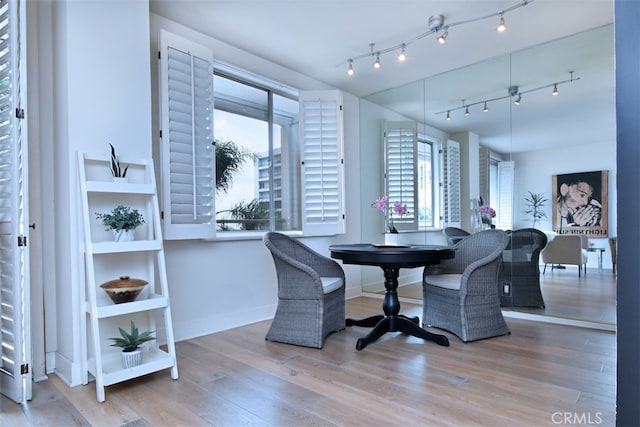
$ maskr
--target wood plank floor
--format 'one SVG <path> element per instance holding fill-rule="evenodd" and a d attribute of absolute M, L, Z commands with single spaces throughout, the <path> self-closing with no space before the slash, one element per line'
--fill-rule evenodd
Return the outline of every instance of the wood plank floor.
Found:
<path fill-rule="evenodd" d="M 177 343 L 180 379 L 171 380 L 168 370 L 108 387 L 106 403 L 96 402 L 94 384 L 68 388 L 53 374 L 49 380 L 34 385 L 34 400 L 21 406 L 0 397 L 0 426 L 178 426 L 419 426 L 554 426 L 567 414 L 585 420 L 600 420 L 599 425 L 615 426 L 616 339 L 614 333 L 574 327 L 506 318 L 513 334 L 467 344 L 447 333 L 452 346 L 445 347 L 396 333 L 387 334 L 361 351 L 355 349 L 356 339 L 369 332 L 367 328 L 351 327 L 329 337 L 324 349 L 318 350 L 264 341 L 270 322 L 266 321 Z M 360 297 L 347 301 L 347 316 L 357 318 L 381 312 L 381 299 Z M 421 316 L 421 306 L 403 303 L 401 313 Z"/>

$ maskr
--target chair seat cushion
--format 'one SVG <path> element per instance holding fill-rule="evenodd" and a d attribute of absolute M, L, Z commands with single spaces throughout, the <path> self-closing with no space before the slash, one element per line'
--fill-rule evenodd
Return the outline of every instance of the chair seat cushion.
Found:
<path fill-rule="evenodd" d="M 323 288 L 323 292 L 324 294 L 328 294 L 338 289 L 343 286 L 343 281 L 341 278 L 337 277 L 321 277 L 321 280 Z"/>
<path fill-rule="evenodd" d="M 462 274 L 436 274 L 432 275 L 426 275 L 425 281 L 430 285 L 437 286 L 443 288 L 455 290 L 459 290 L 461 284 Z"/>

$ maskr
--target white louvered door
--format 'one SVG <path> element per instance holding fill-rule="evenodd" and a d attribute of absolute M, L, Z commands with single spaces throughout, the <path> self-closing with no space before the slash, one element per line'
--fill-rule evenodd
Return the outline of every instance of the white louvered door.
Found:
<path fill-rule="evenodd" d="M 162 170 L 169 173 L 162 173 L 162 203 L 164 234 L 165 239 L 182 239 L 215 237 L 215 167 L 213 125 L 213 55 L 211 50 L 168 32 L 160 31 L 160 77 L 162 142 L 161 151 Z"/>
<path fill-rule="evenodd" d="M 29 252 L 27 244 L 28 202 L 26 128 L 21 101 L 22 92 L 20 74 L 19 13 L 22 18 L 19 7 L 24 5 L 17 1 L 1 0 L 0 5 L 0 272 L 0 389 L 4 395 L 17 402 L 21 402 L 31 399 L 31 374 L 29 366 L 31 358 L 29 296 Z"/>

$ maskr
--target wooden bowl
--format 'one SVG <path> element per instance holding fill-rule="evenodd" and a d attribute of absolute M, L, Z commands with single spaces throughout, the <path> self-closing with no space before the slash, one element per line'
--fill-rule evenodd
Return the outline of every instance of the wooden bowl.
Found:
<path fill-rule="evenodd" d="M 121 303 L 134 302 L 148 282 L 141 279 L 133 279 L 128 276 L 120 276 L 120 278 L 103 283 L 100 287 L 107 293 L 114 303 L 118 304 Z"/>

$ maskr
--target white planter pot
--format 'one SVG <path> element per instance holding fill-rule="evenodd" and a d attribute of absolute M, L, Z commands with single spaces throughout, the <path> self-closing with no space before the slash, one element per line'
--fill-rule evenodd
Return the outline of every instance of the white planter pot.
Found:
<path fill-rule="evenodd" d="M 111 230 L 113 231 L 114 241 L 119 242 L 126 242 L 133 241 L 134 239 L 134 230 Z"/>
<path fill-rule="evenodd" d="M 131 368 L 137 366 L 141 364 L 143 359 L 143 354 L 142 349 L 139 348 L 131 352 L 121 352 L 122 363 L 124 369 Z"/>
<path fill-rule="evenodd" d="M 385 245 L 398 245 L 398 239 L 399 233 L 385 233 Z"/>

